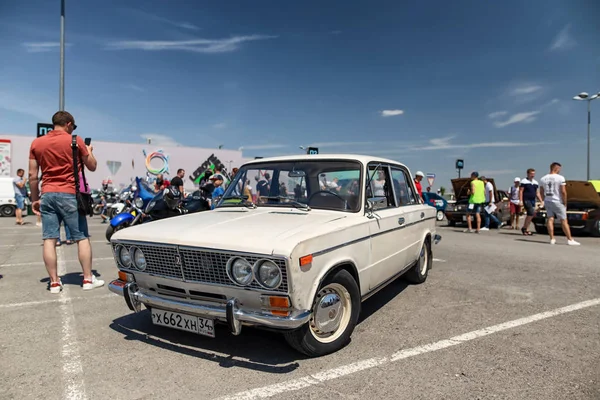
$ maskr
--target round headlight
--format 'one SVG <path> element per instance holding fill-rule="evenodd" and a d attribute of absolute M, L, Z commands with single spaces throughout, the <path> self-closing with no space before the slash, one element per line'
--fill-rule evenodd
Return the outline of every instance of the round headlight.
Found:
<path fill-rule="evenodd" d="M 133 263 L 136 268 L 141 271 L 144 271 L 146 267 L 146 263 L 145 256 L 141 250 L 141 249 L 134 247 L 132 249 L 132 255 Z"/>
<path fill-rule="evenodd" d="M 268 260 L 259 260 L 256 265 L 256 273 L 255 271 L 256 278 L 259 284 L 264 287 L 270 289 L 274 289 L 278 287 L 281 283 L 282 279 L 282 274 L 279 266 L 272 261 Z"/>
<path fill-rule="evenodd" d="M 117 247 L 117 255 L 122 266 L 126 268 L 130 268 L 132 263 L 132 259 L 129 250 L 124 246 L 121 246 Z"/>
<path fill-rule="evenodd" d="M 129 192 L 125 192 L 121 194 L 120 197 L 121 200 L 126 200 L 129 196 Z"/>
<path fill-rule="evenodd" d="M 252 265 L 248 261 L 244 259 L 239 257 L 235 257 L 228 261 L 228 266 L 227 271 L 230 279 L 235 283 L 242 286 L 246 286 L 252 283 L 253 277 L 253 270 Z"/>
<path fill-rule="evenodd" d="M 138 198 L 135 198 L 134 203 L 136 207 L 141 209 L 143 206 L 143 201 L 140 197 L 136 197 Z"/>

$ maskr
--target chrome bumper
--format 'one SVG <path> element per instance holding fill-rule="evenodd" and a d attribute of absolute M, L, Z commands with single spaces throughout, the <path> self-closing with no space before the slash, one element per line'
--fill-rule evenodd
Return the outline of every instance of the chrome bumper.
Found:
<path fill-rule="evenodd" d="M 240 335 L 242 323 L 286 330 L 299 328 L 310 320 L 311 310 L 293 310 L 288 317 L 276 316 L 266 312 L 246 311 L 239 308 L 239 301 L 235 298 L 229 299 L 225 305 L 216 304 L 210 305 L 191 303 L 184 300 L 175 300 L 141 292 L 135 282 L 125 283 L 119 280 L 115 280 L 109 283 L 108 287 L 111 292 L 123 296 L 129 308 L 136 313 L 141 311 L 141 304 L 151 307 L 202 317 L 209 317 L 226 321 L 233 335 Z"/>

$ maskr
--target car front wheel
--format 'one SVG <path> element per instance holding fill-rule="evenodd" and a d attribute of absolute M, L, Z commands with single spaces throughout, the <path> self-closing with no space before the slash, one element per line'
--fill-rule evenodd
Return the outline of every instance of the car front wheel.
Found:
<path fill-rule="evenodd" d="M 299 329 L 283 333 L 289 345 L 298 351 L 311 357 L 317 357 L 332 353 L 342 348 L 349 343 L 351 335 L 357 323 L 360 311 L 360 291 L 356 281 L 347 270 L 339 270 L 326 278 L 320 287 L 313 303 L 311 320 Z"/>
<path fill-rule="evenodd" d="M 439 210 L 438 210 L 436 214 L 436 217 L 437 221 L 442 221 L 444 217 L 444 215 L 443 211 Z"/>
<path fill-rule="evenodd" d="M 5 205 L 5 206 L 0 207 L 0 215 L 4 217 L 12 217 L 14 216 L 16 212 L 16 208 L 13 206 L 9 205 Z"/>

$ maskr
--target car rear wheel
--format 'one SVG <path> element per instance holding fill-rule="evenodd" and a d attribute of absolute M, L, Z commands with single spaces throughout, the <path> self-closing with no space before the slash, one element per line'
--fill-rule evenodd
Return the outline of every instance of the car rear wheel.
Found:
<path fill-rule="evenodd" d="M 444 215 L 443 211 L 439 210 L 438 210 L 436 214 L 436 217 L 437 221 L 442 221 L 444 217 Z"/>
<path fill-rule="evenodd" d="M 285 338 L 289 345 L 299 352 L 311 357 L 317 357 L 332 353 L 342 348 L 349 343 L 351 335 L 357 323 L 360 311 L 360 292 L 357 283 L 349 272 L 345 270 L 339 270 L 325 279 L 318 291 L 313 303 L 311 320 L 299 329 L 283 333 Z"/>
<path fill-rule="evenodd" d="M 415 284 L 419 284 L 425 282 L 428 276 L 428 272 L 431 268 L 433 259 L 432 257 L 431 242 L 429 238 L 426 238 L 419 255 L 419 258 L 416 263 L 404 276 L 405 279 L 410 282 Z"/>
<path fill-rule="evenodd" d="M 600 237 L 600 220 L 596 220 L 592 226 L 591 235 L 594 237 Z"/>
<path fill-rule="evenodd" d="M 15 216 L 16 210 L 16 209 L 14 206 L 10 205 L 5 205 L 1 207 L 0 208 L 0 215 L 4 217 L 11 217 Z"/>

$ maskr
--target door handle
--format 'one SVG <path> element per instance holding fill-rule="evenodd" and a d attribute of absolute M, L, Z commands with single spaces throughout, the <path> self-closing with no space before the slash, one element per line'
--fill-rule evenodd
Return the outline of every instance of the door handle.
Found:
<path fill-rule="evenodd" d="M 423 213 L 422 211 L 420 215 L 420 216 L 422 220 L 425 216 L 424 211 Z"/>
<path fill-rule="evenodd" d="M 405 219 L 404 217 L 400 217 L 398 220 L 398 224 L 401 225 L 403 225 L 405 223 Z"/>

